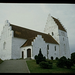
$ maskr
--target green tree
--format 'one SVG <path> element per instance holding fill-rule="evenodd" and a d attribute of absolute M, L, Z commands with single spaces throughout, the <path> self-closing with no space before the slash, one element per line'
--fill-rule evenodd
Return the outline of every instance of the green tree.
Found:
<path fill-rule="evenodd" d="M 71 60 L 71 59 L 68 58 L 66 63 L 66 67 L 69 69 L 72 68 L 70 67 L 74 65 L 73 64 Z"/>
<path fill-rule="evenodd" d="M 75 63 L 75 52 L 71 54 L 71 60 L 73 63 L 74 65 Z"/>
<path fill-rule="evenodd" d="M 65 56 L 61 57 L 59 60 L 58 58 L 57 66 L 63 68 L 66 64 L 67 60 Z"/>
<path fill-rule="evenodd" d="M 35 57 L 36 63 L 38 64 L 42 61 L 46 61 L 46 59 L 43 55 L 41 51 L 41 48 L 40 48 L 38 56 L 36 54 Z"/>
<path fill-rule="evenodd" d="M 71 60 L 71 59 L 68 58 L 68 59 L 64 56 L 62 57 L 59 59 L 58 58 L 57 66 L 63 68 L 66 66 L 68 69 L 72 68 L 70 67 L 74 65 L 73 64 Z"/>

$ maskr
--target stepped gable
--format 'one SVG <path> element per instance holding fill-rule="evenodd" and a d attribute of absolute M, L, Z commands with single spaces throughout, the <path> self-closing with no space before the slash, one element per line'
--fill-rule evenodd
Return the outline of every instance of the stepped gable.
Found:
<path fill-rule="evenodd" d="M 67 32 L 58 19 L 57 19 L 53 17 L 51 18 L 53 18 L 55 22 L 58 26 L 59 29 L 64 31 Z"/>
<path fill-rule="evenodd" d="M 20 38 L 27 39 L 27 40 L 24 46 L 26 45 L 26 46 L 31 44 L 31 40 L 32 42 L 34 38 L 38 35 L 42 35 L 42 37 L 46 43 L 51 43 L 58 44 L 58 43 L 51 35 L 40 32 L 29 29 L 18 26 L 11 24 L 9 25 L 11 26 L 13 31 L 14 31 L 14 37 Z"/>

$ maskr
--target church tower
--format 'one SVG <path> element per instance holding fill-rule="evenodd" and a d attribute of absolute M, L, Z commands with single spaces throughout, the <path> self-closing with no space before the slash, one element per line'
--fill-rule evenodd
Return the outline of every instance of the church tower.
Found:
<path fill-rule="evenodd" d="M 59 44 L 59 58 L 63 56 L 67 57 L 65 58 L 70 58 L 70 54 L 69 43 L 66 29 L 64 27 L 60 22 L 59 20 L 53 17 L 49 14 L 47 20 L 44 30 L 45 33 L 51 35 Z"/>

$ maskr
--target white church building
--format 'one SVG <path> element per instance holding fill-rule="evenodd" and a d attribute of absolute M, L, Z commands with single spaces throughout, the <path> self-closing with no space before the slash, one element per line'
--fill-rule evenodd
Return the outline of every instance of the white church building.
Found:
<path fill-rule="evenodd" d="M 5 22 L 5 25 L 3 27 L 3 31 L 1 32 L 0 41 L 0 58 L 3 60 L 16 59 L 20 59 L 20 58 L 24 59 L 29 57 L 33 59 L 34 59 L 34 56 L 37 55 L 38 55 L 40 48 L 42 52 L 42 53 L 46 58 L 51 59 L 52 56 L 54 60 L 55 59 L 57 58 L 55 57 L 61 58 L 59 57 L 65 56 L 66 58 L 70 58 L 70 51 L 69 44 L 68 40 L 67 31 L 64 27 L 60 22 L 59 20 L 53 17 L 49 14 L 48 17 L 44 30 L 44 34 L 43 32 L 40 32 L 29 29 L 15 25 L 14 25 L 8 22 L 10 21 L 6 20 Z"/>

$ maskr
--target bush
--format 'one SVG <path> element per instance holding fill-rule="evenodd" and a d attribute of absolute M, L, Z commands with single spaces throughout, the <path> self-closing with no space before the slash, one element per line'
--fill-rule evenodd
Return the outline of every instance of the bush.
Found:
<path fill-rule="evenodd" d="M 51 56 L 51 60 L 53 60 L 53 56 Z"/>
<path fill-rule="evenodd" d="M 75 52 L 71 54 L 71 60 L 73 63 L 74 65 L 75 63 Z"/>
<path fill-rule="evenodd" d="M 36 64 L 39 64 L 39 60 L 37 58 L 36 60 Z"/>
<path fill-rule="evenodd" d="M 72 59 L 67 59 L 66 66 L 69 70 L 71 67 L 72 65 L 73 67 L 73 64 L 71 60 Z"/>
<path fill-rule="evenodd" d="M 58 58 L 57 56 L 55 60 L 58 60 Z"/>
<path fill-rule="evenodd" d="M 67 60 L 65 56 L 61 57 L 59 60 L 58 58 L 57 66 L 62 68 L 66 66 L 69 70 L 71 67 L 72 65 L 73 67 L 73 64 L 71 60 L 71 59 L 68 58 Z"/>
<path fill-rule="evenodd" d="M 34 58 L 36 59 L 34 60 L 36 60 L 38 56 L 36 54 Z"/>
<path fill-rule="evenodd" d="M 44 58 L 42 53 L 41 50 L 40 48 L 38 56 L 36 54 L 35 57 L 36 63 L 38 64 L 42 61 L 46 61 L 46 60 L 45 56 Z"/>
<path fill-rule="evenodd" d="M 53 64 L 52 63 L 50 60 L 46 59 L 46 63 L 47 61 L 49 64 Z"/>
<path fill-rule="evenodd" d="M 61 57 L 59 60 L 58 58 L 57 66 L 62 68 L 63 67 L 66 65 L 67 60 L 65 56 Z"/>
<path fill-rule="evenodd" d="M 46 57 L 44 56 L 42 60 L 42 61 L 46 61 Z"/>
<path fill-rule="evenodd" d="M 50 63 L 43 61 L 39 63 L 40 67 L 46 69 L 51 69 L 52 68 L 52 64 L 48 64 Z"/>
<path fill-rule="evenodd" d="M 0 64 L 3 62 L 2 58 L 1 60 L 0 58 Z"/>

